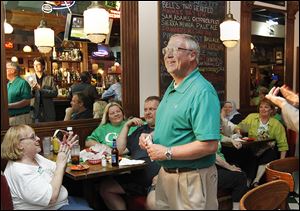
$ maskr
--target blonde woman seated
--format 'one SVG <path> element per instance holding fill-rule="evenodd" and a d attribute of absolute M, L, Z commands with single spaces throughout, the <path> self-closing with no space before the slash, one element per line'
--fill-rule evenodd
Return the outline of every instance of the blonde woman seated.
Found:
<path fill-rule="evenodd" d="M 77 143 L 76 136 L 71 135 L 67 138 L 65 136 L 58 153 L 56 162 L 54 162 L 45 158 L 39 154 L 41 152 L 40 139 L 29 125 L 19 125 L 9 128 L 4 137 L 1 147 L 1 158 L 7 160 L 8 160 L 4 173 L 8 183 L 13 202 L 13 206 L 15 210 L 25 210 L 66 209 L 80 209 L 84 210 L 89 209 L 88 204 L 82 199 L 72 197 L 68 197 L 68 193 L 66 189 L 62 184 L 63 178 L 65 171 L 66 165 L 72 146 Z"/>
<path fill-rule="evenodd" d="M 109 153 L 111 152 L 112 144 L 113 139 L 117 139 L 117 138 L 123 127 L 126 122 L 124 113 L 123 108 L 119 104 L 115 102 L 110 102 L 112 103 L 107 104 L 104 110 L 102 120 L 99 126 L 93 131 L 91 135 L 86 138 L 86 142 L 85 143 L 86 147 L 89 147 L 96 146 L 97 150 L 101 151 L 105 151 Z M 138 127 L 131 127 L 128 135 L 129 135 Z"/>
<path fill-rule="evenodd" d="M 248 136 L 256 139 L 256 141 L 273 140 L 275 141 L 270 142 L 263 147 L 256 150 L 254 157 L 249 159 L 247 166 L 248 170 L 248 177 L 254 179 L 252 183 L 253 186 L 257 186 L 259 182 L 265 171 L 265 167 L 267 163 L 273 160 L 285 158 L 287 150 L 289 149 L 287 141 L 285 129 L 281 123 L 276 119 L 273 116 L 275 108 L 274 104 L 268 99 L 265 98 L 260 101 L 259 108 L 259 113 L 252 113 L 248 115 L 245 119 L 240 122 L 235 130 L 242 132 L 248 132 Z M 242 131 L 242 128 L 247 128 L 249 131 Z"/>

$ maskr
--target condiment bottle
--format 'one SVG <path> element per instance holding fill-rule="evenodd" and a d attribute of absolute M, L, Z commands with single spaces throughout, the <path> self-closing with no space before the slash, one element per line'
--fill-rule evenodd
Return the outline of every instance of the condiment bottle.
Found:
<path fill-rule="evenodd" d="M 111 152 L 111 156 L 112 166 L 119 166 L 119 158 L 118 160 L 119 154 L 116 143 L 116 139 L 113 139 L 113 148 Z"/>

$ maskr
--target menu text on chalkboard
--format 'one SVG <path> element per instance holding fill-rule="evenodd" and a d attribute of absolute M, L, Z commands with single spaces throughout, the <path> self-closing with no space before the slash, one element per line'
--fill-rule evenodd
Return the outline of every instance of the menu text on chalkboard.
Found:
<path fill-rule="evenodd" d="M 220 36 L 220 25 L 223 21 L 225 16 L 225 1 L 159 1 L 159 16 L 160 52 L 160 95 L 162 96 L 171 82 L 172 78 L 167 71 L 164 65 L 161 49 L 167 46 L 169 38 L 174 34 L 189 34 L 195 37 L 198 42 L 200 47 L 199 68 L 201 73 L 206 79 L 212 83 L 218 94 L 220 101 L 225 99 L 225 85 L 226 80 L 225 67 L 225 48 L 219 38 Z"/>

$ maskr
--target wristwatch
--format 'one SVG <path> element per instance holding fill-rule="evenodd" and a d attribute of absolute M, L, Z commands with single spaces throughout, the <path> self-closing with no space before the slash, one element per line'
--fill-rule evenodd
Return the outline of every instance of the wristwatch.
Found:
<path fill-rule="evenodd" d="M 172 154 L 171 147 L 168 147 L 165 153 L 165 155 L 167 159 L 167 160 L 171 160 L 172 158 Z"/>

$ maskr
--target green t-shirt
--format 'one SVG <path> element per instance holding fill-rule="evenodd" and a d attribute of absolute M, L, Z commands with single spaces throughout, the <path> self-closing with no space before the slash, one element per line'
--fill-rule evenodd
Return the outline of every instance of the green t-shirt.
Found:
<path fill-rule="evenodd" d="M 86 138 L 86 142 L 88 140 L 93 140 L 106 145 L 112 147 L 112 142 L 114 138 L 117 138 L 123 127 L 126 122 L 127 121 L 123 121 L 118 125 L 112 125 L 111 123 L 107 123 L 103 125 L 99 125 L 92 133 L 91 135 Z M 135 125 L 134 127 L 130 127 L 130 129 L 128 135 L 129 135 L 137 128 Z"/>
<path fill-rule="evenodd" d="M 31 99 L 32 97 L 31 92 L 31 88 L 27 81 L 22 78 L 18 76 L 11 82 L 9 82 L 7 83 L 8 103 L 13 103 L 26 99 Z M 21 108 L 19 108 L 9 109 L 9 115 L 12 116 L 19 114 L 29 113 L 30 111 L 30 105 L 29 105 Z"/>

